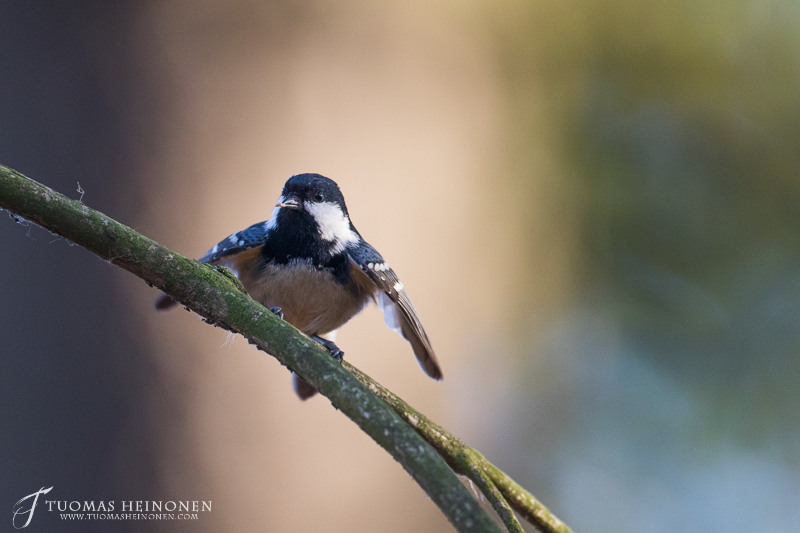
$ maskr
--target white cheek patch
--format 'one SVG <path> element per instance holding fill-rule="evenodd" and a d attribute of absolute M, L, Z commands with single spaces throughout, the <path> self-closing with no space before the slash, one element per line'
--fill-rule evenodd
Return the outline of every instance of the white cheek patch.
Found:
<path fill-rule="evenodd" d="M 358 236 L 350 227 L 350 223 L 349 219 L 337 204 L 328 202 L 306 202 L 305 207 L 308 212 L 313 216 L 319 227 L 319 233 L 321 238 L 325 241 L 334 243 L 334 250 L 337 252 L 343 251 L 348 244 L 352 244 L 358 241 Z"/>

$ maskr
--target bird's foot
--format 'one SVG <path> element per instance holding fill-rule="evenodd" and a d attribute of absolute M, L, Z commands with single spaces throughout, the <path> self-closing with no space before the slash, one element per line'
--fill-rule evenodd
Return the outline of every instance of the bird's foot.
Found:
<path fill-rule="evenodd" d="M 310 337 L 317 342 L 325 348 L 330 354 L 336 360 L 341 363 L 344 357 L 344 352 L 337 347 L 333 342 L 314 335 L 315 336 Z"/>
<path fill-rule="evenodd" d="M 282 307 L 275 306 L 268 309 L 273 313 L 280 319 L 283 320 L 284 316 L 284 314 L 281 308 Z"/>

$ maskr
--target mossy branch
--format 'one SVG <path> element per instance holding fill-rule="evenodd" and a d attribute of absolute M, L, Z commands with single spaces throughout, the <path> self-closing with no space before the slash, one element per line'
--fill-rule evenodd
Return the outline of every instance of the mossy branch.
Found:
<path fill-rule="evenodd" d="M 254 301 L 244 292 L 240 283 L 226 272 L 175 253 L 77 200 L 72 200 L 0 164 L 0 208 L 34 223 L 83 247 L 111 263 L 131 272 L 198 314 L 210 323 L 239 334 L 307 380 L 399 462 L 429 496 L 459 532 L 500 532 L 499 527 L 479 505 L 451 469 L 470 477 L 486 495 L 510 532 L 523 531 L 505 499 L 509 499 L 513 507 L 543 531 L 564 533 L 570 531 L 529 494 L 473 450 L 467 447 L 350 364 L 340 365 L 316 343 Z"/>

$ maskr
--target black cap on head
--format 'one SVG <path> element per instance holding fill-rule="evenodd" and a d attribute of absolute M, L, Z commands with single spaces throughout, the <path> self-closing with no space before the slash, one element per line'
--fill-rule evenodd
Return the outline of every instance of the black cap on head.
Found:
<path fill-rule="evenodd" d="M 282 192 L 284 196 L 294 195 L 303 201 L 314 202 L 324 202 L 339 204 L 346 215 L 347 210 L 343 196 L 337 184 L 332 180 L 319 174 L 311 173 L 306 173 L 293 176 L 286 182 Z"/>

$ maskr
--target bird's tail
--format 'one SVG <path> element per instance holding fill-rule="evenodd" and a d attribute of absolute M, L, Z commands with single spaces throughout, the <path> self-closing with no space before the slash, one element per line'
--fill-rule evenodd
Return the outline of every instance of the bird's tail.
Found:
<path fill-rule="evenodd" d="M 296 393 L 301 400 L 306 400 L 314 396 L 318 391 L 310 384 L 302 378 L 296 374 L 293 374 L 294 389 Z"/>
<path fill-rule="evenodd" d="M 312 385 L 296 374 L 293 374 L 294 388 L 295 392 L 301 400 L 306 400 L 317 394 L 318 392 Z M 163 294 L 156 299 L 154 306 L 157 311 L 166 311 L 178 305 L 177 302 L 167 295 Z"/>
<path fill-rule="evenodd" d="M 165 311 L 177 306 L 177 302 L 167 295 L 162 293 L 163 294 L 156 299 L 154 306 L 157 311 Z"/>

